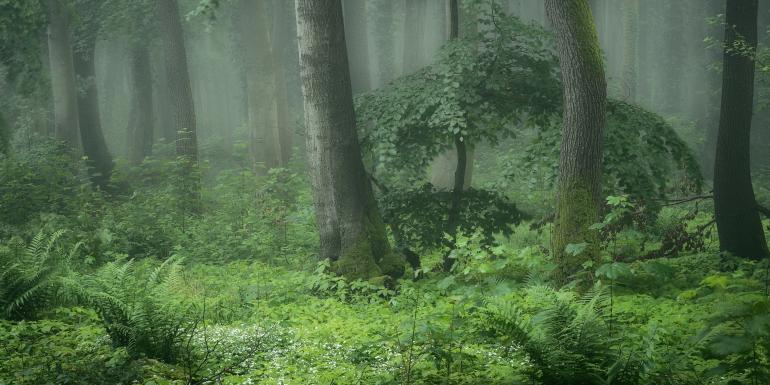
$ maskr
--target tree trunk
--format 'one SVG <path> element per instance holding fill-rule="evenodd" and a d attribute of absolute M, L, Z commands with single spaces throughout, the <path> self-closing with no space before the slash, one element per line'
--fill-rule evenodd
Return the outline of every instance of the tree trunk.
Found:
<path fill-rule="evenodd" d="M 275 54 L 271 41 L 271 30 L 267 13 L 266 0 L 255 1 L 256 8 L 254 20 L 256 44 L 255 64 L 257 84 L 253 84 L 252 91 L 253 100 L 257 107 L 255 121 L 257 125 L 258 151 L 258 157 L 262 162 L 264 167 L 268 169 L 282 166 L 283 160 L 278 119 L 278 103 L 276 90 L 279 85 L 275 83 L 274 59 Z"/>
<path fill-rule="evenodd" d="M 768 256 L 768 250 L 754 195 L 750 167 L 750 135 L 753 112 L 755 61 L 746 55 L 742 48 L 738 53 L 732 50 L 737 42 L 755 51 L 757 44 L 757 32 L 758 0 L 728 0 L 726 10 L 725 50 L 724 57 L 721 110 L 714 170 L 714 196 L 716 220 L 720 242 L 720 249 L 738 256 L 751 259 L 759 259 Z"/>
<path fill-rule="evenodd" d="M 597 238 L 594 231 L 589 230 L 590 226 L 599 221 L 602 200 L 601 189 L 602 151 L 605 107 L 607 91 L 601 52 L 590 8 L 586 0 L 546 0 L 547 14 L 555 34 L 564 88 L 564 117 L 563 136 L 559 164 L 559 175 L 556 204 L 556 215 L 552 237 L 552 251 L 558 267 L 554 275 L 557 282 L 564 282 L 581 268 L 583 262 L 596 259 L 598 254 Z M 564 251 L 569 244 L 590 244 L 580 255 L 570 255 Z"/>
<path fill-rule="evenodd" d="M 473 147 L 467 146 L 463 142 L 463 147 L 465 154 L 460 155 L 456 145 L 434 159 L 431 164 L 430 169 L 430 175 L 431 183 L 436 189 L 446 191 L 453 191 L 455 184 L 455 177 L 458 173 L 460 166 L 457 160 L 462 156 L 466 161 L 463 167 L 463 190 L 470 188 L 472 181 L 472 174 L 474 162 L 474 152 Z M 461 36 L 468 36 L 477 33 L 476 24 L 470 24 L 461 30 L 461 20 L 467 18 L 475 18 L 475 15 L 461 11 L 457 0 L 448 0 L 448 29 L 449 33 L 448 40 L 454 40 Z"/>
<path fill-rule="evenodd" d="M 178 6 L 176 0 L 158 0 L 157 3 L 160 20 L 161 36 L 164 51 L 166 55 L 166 75 L 171 103 L 172 129 L 176 131 L 176 150 L 177 156 L 191 161 L 193 165 L 197 165 L 197 132 L 195 111 L 188 68 L 183 30 L 180 19 Z"/>
<path fill-rule="evenodd" d="M 289 35 L 287 28 L 284 21 L 288 19 L 294 19 L 286 5 L 284 0 L 274 1 L 274 14 L 272 26 L 271 42 L 273 75 L 276 88 L 277 125 L 280 144 L 281 164 L 286 167 L 291 159 L 293 148 L 293 132 L 289 108 L 288 85 L 288 80 L 286 74 L 286 68 L 288 65 L 284 49 L 284 45 Z M 296 52 L 291 56 L 296 58 Z"/>
<path fill-rule="evenodd" d="M 636 74 L 637 52 L 638 24 L 639 4 L 639 0 L 625 0 L 623 6 L 624 43 L 623 46 L 623 91 L 626 100 L 632 103 L 636 101 Z"/>
<path fill-rule="evenodd" d="M 370 278 L 385 275 L 397 277 L 403 274 L 404 266 L 403 256 L 397 254 L 391 249 L 362 160 L 356 130 L 341 4 L 341 0 L 296 0 L 300 64 L 307 134 L 308 159 L 321 241 L 321 257 L 334 260 L 334 270 L 349 278 Z"/>
<path fill-rule="evenodd" d="M 76 155 L 80 155 L 82 149 L 81 145 L 78 110 L 78 102 L 73 59 L 72 47 L 70 42 L 69 19 L 68 10 L 60 0 L 47 0 L 47 7 L 49 19 L 48 32 L 48 41 L 52 91 L 54 110 L 54 132 L 56 138 L 65 142 L 73 151 Z"/>
<path fill-rule="evenodd" d="M 458 228 L 460 221 L 462 194 L 465 187 L 468 157 L 466 144 L 463 137 L 457 133 L 454 138 L 456 165 L 453 181 L 452 190 L 446 227 L 446 231 L 449 236 L 452 243 L 449 247 L 454 248 Z M 456 40 L 459 36 L 459 7 L 458 0 L 448 0 L 449 20 L 449 41 Z M 443 268 L 446 272 L 450 270 L 455 262 L 445 254 L 443 262 Z"/>
<path fill-rule="evenodd" d="M 95 38 L 89 38 L 85 45 L 85 52 L 74 55 L 74 69 L 80 82 L 78 95 L 79 123 L 81 139 L 84 154 L 88 157 L 87 163 L 92 182 L 104 190 L 109 183 L 113 167 L 113 160 L 106 143 L 101 126 L 96 80 L 95 65 L 95 50 L 96 42 Z"/>
<path fill-rule="evenodd" d="M 152 74 L 150 58 L 150 53 L 146 45 L 140 43 L 131 48 L 130 57 L 131 101 L 129 123 L 127 132 L 128 136 L 128 159 L 130 163 L 136 165 L 141 163 L 152 152 L 154 115 L 152 84 Z"/>

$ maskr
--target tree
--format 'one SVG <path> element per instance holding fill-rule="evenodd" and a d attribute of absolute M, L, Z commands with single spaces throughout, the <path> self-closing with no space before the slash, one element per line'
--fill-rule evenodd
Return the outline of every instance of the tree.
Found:
<path fill-rule="evenodd" d="M 595 259 L 597 251 L 596 233 L 588 228 L 598 221 L 602 205 L 601 181 L 603 134 L 606 96 L 607 90 L 601 52 L 588 0 L 546 0 L 546 9 L 548 18 L 554 31 L 562 76 L 564 97 L 563 125 L 556 204 L 556 214 L 552 238 L 552 252 L 558 266 L 554 276 L 557 281 L 563 282 L 579 269 L 584 261 Z M 574 252 L 579 248 L 570 248 L 570 254 L 566 250 L 568 245 L 592 245 L 581 253 Z"/>
<path fill-rule="evenodd" d="M 333 261 L 335 271 L 350 278 L 370 278 L 385 275 L 397 277 L 403 274 L 404 258 L 391 249 L 366 171 L 363 165 L 356 129 L 350 77 L 346 49 L 341 0 L 296 0 L 301 76 L 305 113 L 308 159 L 321 246 L 320 255 Z"/>
<path fill-rule="evenodd" d="M 197 164 L 197 138 L 196 119 L 186 55 L 184 35 L 180 19 L 178 6 L 176 0 L 158 0 L 157 3 L 162 44 L 163 50 L 166 55 L 165 71 L 169 94 L 173 129 L 176 131 L 176 150 L 177 156 L 189 160 L 193 165 Z"/>
<path fill-rule="evenodd" d="M 623 49 L 623 88 L 628 96 L 627 100 L 630 102 L 635 102 L 637 89 L 636 82 L 637 48 L 638 26 L 639 0 L 624 0 L 623 7 L 624 40 Z"/>
<path fill-rule="evenodd" d="M 47 0 L 47 8 L 49 20 L 48 29 L 48 45 L 54 112 L 54 130 L 56 138 L 65 142 L 78 156 L 82 149 L 81 144 L 78 109 L 78 101 L 73 59 L 72 46 L 70 40 L 70 18 L 68 8 L 59 0 Z"/>
<path fill-rule="evenodd" d="M 720 249 L 744 258 L 759 259 L 768 256 L 768 249 L 753 190 L 750 166 L 750 136 L 754 97 L 755 63 L 754 56 L 757 46 L 757 32 L 758 0 L 727 0 L 724 57 L 721 106 L 716 155 L 714 166 L 714 194 L 716 222 L 720 241 Z"/>
<path fill-rule="evenodd" d="M 95 63 L 96 43 L 99 32 L 99 15 L 97 11 L 101 2 L 88 0 L 81 0 L 78 4 L 78 22 L 75 28 L 75 34 L 78 48 L 74 55 L 74 68 L 78 83 L 78 101 L 80 136 L 90 175 L 92 181 L 103 189 L 107 188 L 113 168 L 113 160 L 106 143 L 102 130 L 96 81 Z"/>
<path fill-rule="evenodd" d="M 130 112 L 127 130 L 128 146 L 128 159 L 131 164 L 139 164 L 152 153 L 153 135 L 154 114 L 152 84 L 152 73 L 149 48 L 140 42 L 135 42 L 129 50 L 131 93 Z"/>

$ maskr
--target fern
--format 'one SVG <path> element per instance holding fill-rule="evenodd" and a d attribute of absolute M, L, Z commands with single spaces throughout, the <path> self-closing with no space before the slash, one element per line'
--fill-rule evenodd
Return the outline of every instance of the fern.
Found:
<path fill-rule="evenodd" d="M 72 260 L 79 250 L 81 243 L 75 243 L 67 252 L 61 245 L 61 238 L 67 231 L 59 230 L 47 236 L 43 231 L 36 234 L 23 249 L 22 254 L 8 252 L 0 254 L 0 303 L 5 317 L 12 319 L 34 318 L 40 311 L 57 303 L 64 303 L 74 297 L 67 294 L 71 285 L 62 285 L 64 279 L 71 271 Z"/>
<path fill-rule="evenodd" d="M 116 345 L 123 346 L 134 356 L 145 356 L 171 362 L 178 359 L 184 341 L 194 327 L 195 309 L 180 298 L 178 289 L 182 286 L 182 258 L 172 257 L 145 273 L 146 264 L 138 266 L 133 260 L 108 263 L 93 276 L 83 277 L 86 287 L 84 298 L 100 315 L 107 331 Z"/>
<path fill-rule="evenodd" d="M 528 316 L 521 306 L 509 300 L 490 303 L 486 306 L 487 323 L 494 335 L 514 350 L 522 350 L 532 365 L 528 373 L 533 380 L 546 385 L 640 384 L 642 376 L 644 355 L 635 349 L 624 349 L 620 339 L 608 333 L 607 295 L 603 288 L 596 287 L 580 298 L 571 293 L 560 292 L 543 285 L 529 287 L 525 292 L 531 301 L 526 301 L 543 305 L 534 315 Z"/>

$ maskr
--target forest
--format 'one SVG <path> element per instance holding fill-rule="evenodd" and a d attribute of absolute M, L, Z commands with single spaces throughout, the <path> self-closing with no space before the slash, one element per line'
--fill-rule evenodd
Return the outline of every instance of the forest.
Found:
<path fill-rule="evenodd" d="M 178 385 L 435 385 L 770 385 L 770 3 L 765 0 L 0 0 L 0 385 L 89 384 Z"/>

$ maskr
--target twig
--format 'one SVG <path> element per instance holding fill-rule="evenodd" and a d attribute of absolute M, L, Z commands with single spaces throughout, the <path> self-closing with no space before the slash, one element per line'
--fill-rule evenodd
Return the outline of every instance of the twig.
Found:
<path fill-rule="evenodd" d="M 686 203 L 699 200 L 712 199 L 714 195 L 699 195 L 701 196 L 688 197 L 690 198 L 685 198 L 678 200 L 669 201 L 669 202 L 662 205 L 662 206 L 666 207 L 667 206 L 671 206 Z"/>

